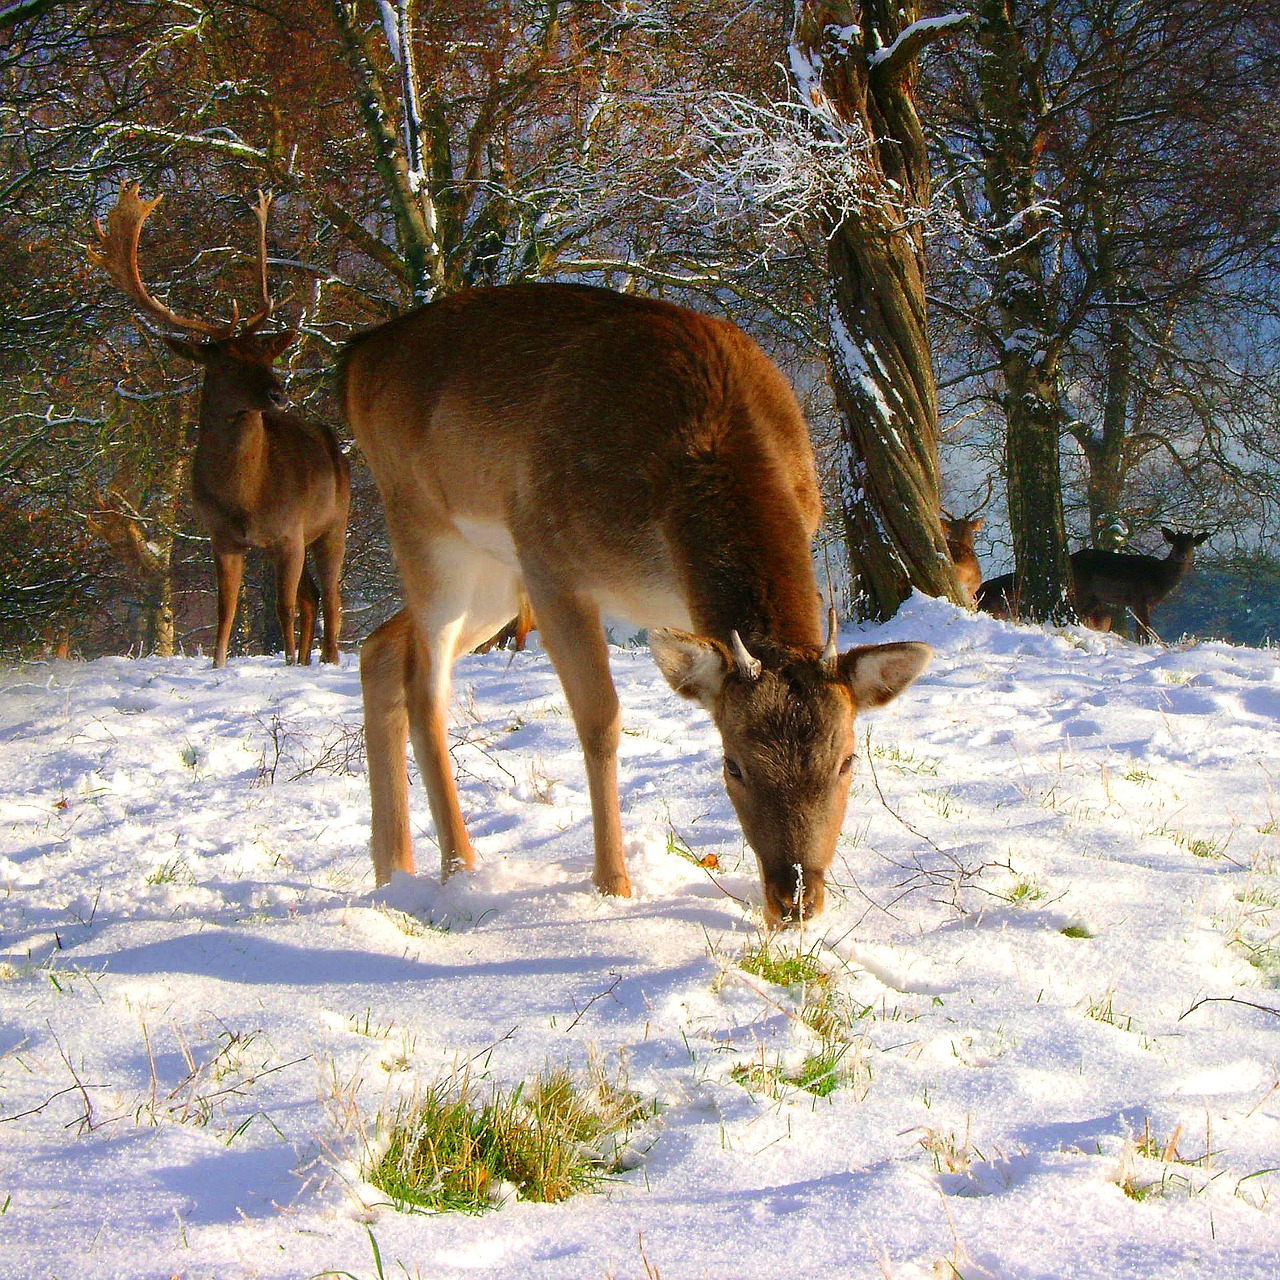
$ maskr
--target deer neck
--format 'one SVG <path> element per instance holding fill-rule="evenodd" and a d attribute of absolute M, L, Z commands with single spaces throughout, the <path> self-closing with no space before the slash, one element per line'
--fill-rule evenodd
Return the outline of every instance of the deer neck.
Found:
<path fill-rule="evenodd" d="M 820 603 L 809 547 L 809 537 L 796 513 L 775 510 L 753 523 L 753 528 L 734 537 L 731 528 L 697 529 L 704 521 L 696 520 L 692 536 L 681 539 L 690 616 L 697 632 L 727 643 L 735 630 L 748 647 L 821 648 Z"/>
<path fill-rule="evenodd" d="M 252 410 L 229 414 L 207 401 L 202 402 L 194 465 L 196 474 L 206 487 L 223 490 L 229 487 L 241 491 L 250 489 L 257 483 L 263 467 L 266 449 L 264 420 L 261 412 Z"/>
<path fill-rule="evenodd" d="M 1165 581 L 1171 586 L 1177 583 L 1185 573 L 1190 565 L 1192 553 L 1190 550 L 1180 552 L 1175 549 L 1171 549 L 1168 555 L 1163 561 Z"/>

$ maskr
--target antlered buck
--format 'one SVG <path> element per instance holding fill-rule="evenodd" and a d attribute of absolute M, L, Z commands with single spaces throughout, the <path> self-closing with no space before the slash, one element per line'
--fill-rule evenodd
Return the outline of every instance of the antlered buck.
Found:
<path fill-rule="evenodd" d="M 722 735 L 724 782 L 759 862 L 767 921 L 778 925 L 819 911 L 850 787 L 855 711 L 888 703 L 922 671 L 932 651 L 919 642 L 866 646 L 838 654 L 832 628 L 823 644 L 810 543 L 821 513 L 808 432 L 790 386 L 761 350 L 734 326 L 669 304 L 580 285 L 526 284 L 456 294 L 359 336 L 345 350 L 342 380 L 348 418 L 384 499 L 408 607 L 367 639 L 360 656 L 373 813 L 372 850 L 377 880 L 412 869 L 404 740 L 410 735 L 429 797 L 445 876 L 475 860 L 458 803 L 445 736 L 452 662 L 514 616 L 525 595 L 565 693 L 584 752 L 594 824 L 594 884 L 604 893 L 629 896 L 617 788 L 618 706 L 600 616 L 607 613 L 650 628 L 651 651 L 671 686 L 708 709 Z"/>
<path fill-rule="evenodd" d="M 975 552 L 975 536 L 983 527 L 984 519 L 976 513 L 958 517 L 942 509 L 940 514 L 944 536 L 955 568 L 956 577 L 965 595 L 967 605 L 973 605 L 982 582 L 980 565 Z"/>
<path fill-rule="evenodd" d="M 137 184 L 122 184 L 117 202 L 108 214 L 106 231 L 96 222 L 97 244 L 89 248 L 90 261 L 103 269 L 144 315 L 171 330 L 160 335 L 174 351 L 204 368 L 201 405 L 192 476 L 196 513 L 212 541 L 217 574 L 218 612 L 214 667 L 224 667 L 248 549 L 265 548 L 275 565 L 278 616 L 288 662 L 309 664 L 318 600 L 323 611 L 322 661 L 337 662 L 341 611 L 339 590 L 350 498 L 349 466 L 330 427 L 286 410 L 287 398 L 273 361 L 295 340 L 296 332 L 258 333 L 275 308 L 267 287 L 266 225 L 272 198 L 260 192 L 256 207 L 261 309 L 241 323 L 236 303 L 226 324 L 178 315 L 152 297 L 141 279 L 137 258 L 140 228 L 162 197 L 142 201 Z M 305 564 L 306 548 L 312 547 L 320 579 L 319 591 Z M 301 645 L 295 637 L 295 618 L 301 621 Z"/>

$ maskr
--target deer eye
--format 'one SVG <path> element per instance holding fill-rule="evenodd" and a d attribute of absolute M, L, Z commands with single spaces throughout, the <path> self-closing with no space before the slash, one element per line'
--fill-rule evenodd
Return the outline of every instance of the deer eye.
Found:
<path fill-rule="evenodd" d="M 838 771 L 840 776 L 848 774 L 852 768 L 854 757 L 851 753 L 841 763 Z"/>
<path fill-rule="evenodd" d="M 737 762 L 730 758 L 726 757 L 724 761 L 724 767 L 729 776 L 735 779 L 742 780 L 742 772 Z"/>

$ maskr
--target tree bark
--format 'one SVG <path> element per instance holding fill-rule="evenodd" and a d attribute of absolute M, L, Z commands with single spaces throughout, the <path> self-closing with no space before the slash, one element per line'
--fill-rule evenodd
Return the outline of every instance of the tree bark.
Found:
<path fill-rule="evenodd" d="M 936 389 L 926 317 L 923 242 L 919 213 L 930 203 L 930 178 L 924 139 L 914 105 L 915 57 L 926 42 L 948 27 L 912 27 L 919 13 L 919 3 L 829 2 L 798 4 L 793 27 L 790 70 L 817 127 L 850 139 L 865 137 L 866 186 L 853 211 L 832 211 L 824 226 L 830 287 L 828 361 L 841 420 L 841 510 L 857 612 L 868 618 L 888 619 L 914 588 L 961 603 L 963 599 L 940 525 Z"/>
<path fill-rule="evenodd" d="M 1015 564 L 1015 591 L 1021 617 L 1060 624 L 1075 621 L 1061 488 L 1060 435 L 1063 424 L 1059 384 L 1060 340 L 1050 335 L 1055 326 L 1047 313 L 1043 255 L 1051 217 L 1036 185 L 1036 155 L 1047 110 L 1015 24 L 1016 0 L 983 0 L 979 7 L 978 39 L 984 55 L 979 62 L 980 96 L 986 136 L 983 182 L 992 221 L 992 247 L 997 257 L 995 297 L 1001 346 L 997 355 L 1004 381 L 1003 409 L 1007 420 L 1004 461 L 1009 517 Z"/>

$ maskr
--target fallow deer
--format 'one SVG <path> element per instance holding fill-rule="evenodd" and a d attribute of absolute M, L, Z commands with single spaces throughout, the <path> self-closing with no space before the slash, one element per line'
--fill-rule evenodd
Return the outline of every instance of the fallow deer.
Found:
<path fill-rule="evenodd" d="M 976 555 L 974 543 L 975 535 L 983 528 L 984 518 L 975 514 L 957 517 L 944 510 L 940 510 L 940 515 L 949 553 L 953 561 L 957 578 L 965 594 L 967 605 L 973 606 L 982 581 L 980 565 Z"/>
<path fill-rule="evenodd" d="M 159 335 L 176 353 L 204 368 L 192 481 L 197 515 L 213 542 L 219 607 L 213 666 L 224 667 L 248 549 L 264 548 L 275 564 L 277 609 L 287 662 L 309 664 L 318 600 L 323 610 L 322 661 L 337 662 L 341 615 L 339 588 L 350 498 L 349 465 L 330 427 L 286 410 L 287 394 L 272 364 L 297 336 L 294 332 L 258 333 L 275 308 L 267 287 L 266 225 L 272 198 L 260 192 L 254 211 L 257 221 L 261 309 L 241 323 L 236 303 L 226 325 L 179 315 L 152 297 L 141 279 L 137 258 L 140 228 L 162 197 L 142 201 L 137 184 L 122 183 L 116 205 L 108 213 L 106 231 L 95 221 L 97 243 L 88 250 L 90 261 L 104 270 L 141 313 L 169 330 Z M 320 578 L 319 592 L 305 564 L 306 548 L 312 548 Z M 295 618 L 301 616 L 301 645 L 295 637 Z"/>
<path fill-rule="evenodd" d="M 1018 615 L 1015 574 L 1007 573 L 982 582 L 974 595 L 974 602 L 977 608 L 999 619 L 1016 619 Z"/>
<path fill-rule="evenodd" d="M 1120 553 L 1088 548 L 1075 551 L 1070 558 L 1078 611 L 1082 621 L 1097 630 L 1111 630 L 1117 618 L 1122 622 L 1125 610 L 1131 612 L 1137 624 L 1137 641 L 1143 644 L 1153 636 L 1150 624 L 1152 610 L 1177 586 L 1190 566 L 1195 548 L 1208 539 L 1212 534 L 1176 531 L 1166 527 L 1160 531 L 1171 548 L 1166 558 L 1130 553 Z"/>
<path fill-rule="evenodd" d="M 833 619 L 823 644 L 809 543 L 820 519 L 820 499 L 807 429 L 789 384 L 758 347 L 733 325 L 663 302 L 576 285 L 527 284 L 469 291 L 443 299 L 355 338 L 343 354 L 341 379 L 347 417 L 383 497 L 408 607 L 371 635 L 360 652 L 377 882 L 412 868 L 404 742 L 410 736 L 428 795 L 445 876 L 475 863 L 453 780 L 445 730 L 453 661 L 513 616 L 524 593 L 561 682 L 584 750 L 594 829 L 594 884 L 602 893 L 630 896 L 616 785 L 620 711 L 609 669 L 601 612 L 647 627 L 656 664 L 676 691 L 702 703 L 721 732 L 725 786 L 760 865 L 766 921 L 778 926 L 819 912 L 851 784 L 855 711 L 886 704 L 919 675 L 931 655 L 928 645 L 910 642 L 836 650 Z"/>

